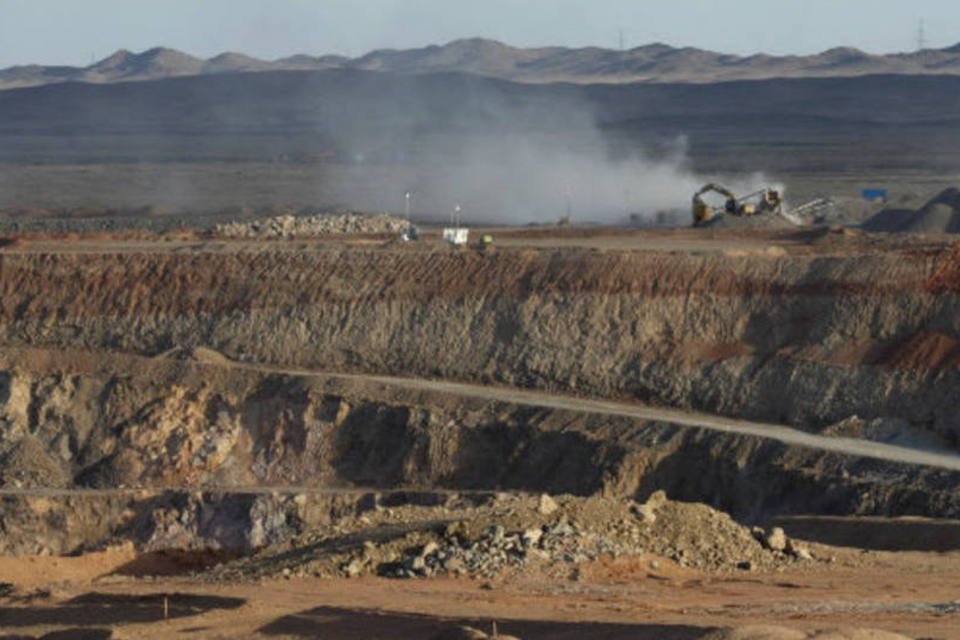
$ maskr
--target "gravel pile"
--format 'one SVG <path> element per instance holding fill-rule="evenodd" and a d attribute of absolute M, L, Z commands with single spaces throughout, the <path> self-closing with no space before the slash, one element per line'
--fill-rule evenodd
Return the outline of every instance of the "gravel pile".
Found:
<path fill-rule="evenodd" d="M 638 556 L 648 553 L 668 558 L 680 565 L 710 571 L 755 570 L 798 560 L 812 560 L 812 554 L 801 544 L 788 538 L 780 527 L 767 531 L 760 528 L 749 529 L 738 524 L 724 514 L 704 505 L 669 501 L 662 492 L 657 492 L 645 503 L 629 503 L 596 498 L 584 500 L 565 498 L 555 511 L 549 504 L 557 504 L 548 496 L 541 497 L 534 511 L 541 516 L 555 514 L 557 519 L 550 524 L 510 529 L 498 523 L 490 524 L 478 535 L 470 535 L 471 524 L 464 522 L 447 525 L 439 538 L 408 550 L 399 561 L 380 565 L 375 569 L 382 575 L 401 578 L 430 577 L 436 575 L 452 575 L 493 578 L 505 570 L 534 563 L 552 566 L 574 566 L 604 557 Z M 368 558 L 355 557 L 341 567 L 346 576 L 358 575 L 370 569 Z"/>
<path fill-rule="evenodd" d="M 899 233 L 960 233 L 960 190 L 953 188 L 944 190 L 918 210 L 902 209 L 886 209 L 878 213 L 863 224 L 864 229 L 876 232 Z"/>
<path fill-rule="evenodd" d="M 600 497 L 501 495 L 481 505 L 452 501 L 443 505 L 379 509 L 342 521 L 323 531 L 309 532 L 285 544 L 268 548 L 252 556 L 222 566 L 207 576 L 214 580 L 258 579 L 280 574 L 287 577 L 311 575 L 330 577 L 354 577 L 373 575 L 404 579 L 455 576 L 490 579 L 515 570 L 536 567 L 547 574 L 565 575 L 600 558 L 654 556 L 709 573 L 773 569 L 788 564 L 815 559 L 804 546 L 786 537 L 782 530 L 751 530 L 706 505 L 672 502 L 660 491 L 644 503 Z"/>
<path fill-rule="evenodd" d="M 476 540 L 462 535 L 462 525 L 450 527 L 441 541 L 428 543 L 402 561 L 385 568 L 381 573 L 398 578 L 430 577 L 439 574 L 493 578 L 509 567 L 520 567 L 531 561 L 579 564 L 605 556 L 618 557 L 622 555 L 643 553 L 643 549 L 589 533 L 564 521 L 553 525 L 509 532 L 501 525 L 492 525 Z M 353 573 L 357 569 L 347 564 L 345 574 Z"/>
<path fill-rule="evenodd" d="M 239 238 L 282 238 L 348 234 L 372 234 L 399 233 L 411 225 L 406 220 L 385 214 L 369 214 L 354 212 L 326 213 L 309 216 L 284 215 L 247 222 L 232 222 L 215 225 L 213 234 L 220 237 Z"/>

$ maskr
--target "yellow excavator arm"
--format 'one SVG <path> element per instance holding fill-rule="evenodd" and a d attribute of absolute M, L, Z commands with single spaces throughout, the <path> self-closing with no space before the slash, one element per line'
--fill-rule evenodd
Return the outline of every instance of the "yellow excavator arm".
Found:
<path fill-rule="evenodd" d="M 713 192 L 719 193 L 729 199 L 737 200 L 734 193 L 728 189 L 715 183 L 709 183 L 703 187 L 695 194 L 694 198 L 698 198 L 708 193 Z"/>
<path fill-rule="evenodd" d="M 692 212 L 694 225 L 702 224 L 712 219 L 716 214 L 715 209 L 708 204 L 702 197 L 708 193 L 717 193 L 725 197 L 726 201 L 724 205 L 724 210 L 729 213 L 736 213 L 738 205 L 736 196 L 732 191 L 712 182 L 703 187 L 693 196 L 692 207 Z"/>

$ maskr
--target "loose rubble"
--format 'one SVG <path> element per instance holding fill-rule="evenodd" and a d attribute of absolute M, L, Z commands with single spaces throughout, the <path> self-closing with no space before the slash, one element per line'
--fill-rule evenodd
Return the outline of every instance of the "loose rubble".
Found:
<path fill-rule="evenodd" d="M 493 578 L 509 567 L 520 567 L 531 561 L 558 561 L 570 564 L 578 564 L 594 560 L 603 555 L 618 556 L 643 550 L 575 528 L 567 522 L 560 522 L 554 525 L 509 532 L 502 525 L 491 525 L 479 538 L 473 539 L 462 533 L 462 525 L 449 526 L 440 543 L 431 542 L 388 569 L 385 573 L 398 578 L 428 577 L 439 574 Z"/>
<path fill-rule="evenodd" d="M 214 579 L 264 578 L 281 572 L 286 577 L 311 575 L 353 578 L 369 575 L 405 579 L 451 576 L 490 580 L 514 571 L 534 568 L 556 577 L 577 577 L 578 567 L 604 558 L 641 557 L 663 558 L 677 565 L 712 573 L 767 569 L 813 559 L 811 552 L 777 528 L 767 531 L 743 527 L 724 514 L 705 505 L 670 501 L 659 491 L 643 503 L 613 498 L 506 494 L 490 494 L 482 498 L 455 495 L 442 505 L 375 506 L 372 510 L 340 522 L 322 534 L 309 532 L 284 544 L 271 546 L 252 556 L 219 566 L 211 575 Z M 650 568 L 656 572 L 661 562 L 651 559 Z"/>
<path fill-rule="evenodd" d="M 368 214 L 355 212 L 325 213 L 309 216 L 300 216 L 286 215 L 246 222 L 238 221 L 215 225 L 213 232 L 214 236 L 232 238 L 286 238 L 346 234 L 373 234 L 398 233 L 410 227 L 409 221 L 385 214 Z"/>

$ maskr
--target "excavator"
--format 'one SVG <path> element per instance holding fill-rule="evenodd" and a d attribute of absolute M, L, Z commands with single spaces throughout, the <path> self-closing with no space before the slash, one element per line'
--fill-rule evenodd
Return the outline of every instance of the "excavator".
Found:
<path fill-rule="evenodd" d="M 783 215 L 783 204 L 781 195 L 779 191 L 767 188 L 761 189 L 739 199 L 731 190 L 715 183 L 709 183 L 703 187 L 693 196 L 692 207 L 693 222 L 694 226 L 700 226 L 708 223 L 720 215 L 745 216 L 768 214 Z M 710 205 L 703 197 L 709 193 L 716 193 L 725 198 L 724 205 L 717 207 Z"/>

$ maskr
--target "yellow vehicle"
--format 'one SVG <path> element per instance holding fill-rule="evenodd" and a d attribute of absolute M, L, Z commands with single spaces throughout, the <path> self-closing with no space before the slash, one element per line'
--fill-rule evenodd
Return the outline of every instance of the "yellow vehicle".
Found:
<path fill-rule="evenodd" d="M 739 199 L 731 190 L 712 182 L 703 187 L 693 196 L 692 205 L 693 226 L 699 226 L 707 223 L 721 215 L 746 216 L 771 213 L 778 214 L 782 213 L 782 199 L 779 191 L 767 188 L 756 191 Z M 710 205 L 703 197 L 709 193 L 717 193 L 725 198 L 723 205 L 718 207 Z"/>

